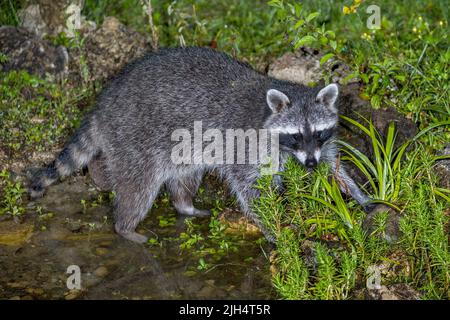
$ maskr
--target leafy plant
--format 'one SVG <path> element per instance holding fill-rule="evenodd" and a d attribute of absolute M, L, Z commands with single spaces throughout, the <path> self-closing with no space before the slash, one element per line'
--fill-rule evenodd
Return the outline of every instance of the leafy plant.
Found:
<path fill-rule="evenodd" d="M 3 196 L 0 203 L 0 215 L 7 214 L 14 216 L 18 216 L 24 213 L 25 209 L 23 206 L 23 201 L 22 197 L 25 192 L 25 190 L 20 182 L 15 182 L 10 178 L 10 174 L 5 170 L 0 171 L 0 186 L 3 190 Z"/>
<path fill-rule="evenodd" d="M 342 160 L 349 160 L 361 171 L 368 180 L 376 199 L 387 201 L 396 201 L 399 197 L 401 177 L 401 160 L 409 143 L 409 140 L 394 150 L 396 136 L 395 129 L 395 125 L 392 121 L 389 125 L 385 141 L 381 135 L 376 129 L 371 121 L 364 119 L 368 123 L 368 128 L 354 120 L 342 115 L 341 117 L 361 130 L 370 139 L 373 152 L 373 161 L 366 155 L 344 141 L 338 141 L 338 143 L 344 146 L 343 150 L 347 156 L 342 158 Z"/>

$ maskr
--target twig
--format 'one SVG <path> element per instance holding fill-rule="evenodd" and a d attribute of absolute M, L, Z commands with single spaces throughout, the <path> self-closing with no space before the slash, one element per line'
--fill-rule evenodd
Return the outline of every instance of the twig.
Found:
<path fill-rule="evenodd" d="M 141 0 L 141 2 L 148 17 L 148 19 L 151 31 L 152 45 L 152 49 L 157 52 L 159 44 L 159 39 L 157 29 L 153 21 L 153 11 L 152 7 L 151 0 Z"/>

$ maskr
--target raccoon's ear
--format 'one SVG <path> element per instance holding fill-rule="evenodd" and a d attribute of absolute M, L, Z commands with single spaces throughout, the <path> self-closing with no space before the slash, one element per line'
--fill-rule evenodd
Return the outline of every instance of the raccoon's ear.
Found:
<path fill-rule="evenodd" d="M 338 90 L 338 86 L 335 84 L 331 84 L 327 86 L 320 90 L 316 98 L 316 101 L 324 105 L 331 111 L 337 113 L 337 108 L 335 107 L 335 103 L 337 99 L 339 91 Z"/>
<path fill-rule="evenodd" d="M 280 112 L 287 107 L 290 103 L 290 101 L 288 97 L 283 93 L 282 92 L 275 89 L 270 89 L 269 91 L 268 89 L 266 96 L 266 100 L 268 105 L 274 113 L 276 113 Z"/>

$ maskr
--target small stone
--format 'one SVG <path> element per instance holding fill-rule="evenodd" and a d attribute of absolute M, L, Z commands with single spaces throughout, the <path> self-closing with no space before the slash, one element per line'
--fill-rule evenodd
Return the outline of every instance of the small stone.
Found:
<path fill-rule="evenodd" d="M 99 246 L 103 247 L 107 247 L 111 246 L 112 242 L 110 241 L 103 241 L 99 243 Z"/>
<path fill-rule="evenodd" d="M 205 283 L 211 286 L 214 286 L 215 282 L 215 280 L 213 279 L 208 279 L 210 280 L 206 280 Z"/>
<path fill-rule="evenodd" d="M 210 298 L 214 295 L 216 288 L 212 286 L 208 285 L 205 285 L 197 294 L 197 298 L 202 299 Z"/>
<path fill-rule="evenodd" d="M 236 288 L 235 285 L 230 285 L 225 288 L 225 289 L 227 292 L 231 292 L 232 291 Z"/>
<path fill-rule="evenodd" d="M 11 288 L 18 289 L 26 288 L 27 284 L 27 283 L 23 281 L 21 282 L 9 282 L 8 281 L 7 286 Z"/>
<path fill-rule="evenodd" d="M 95 250 L 97 255 L 104 255 L 108 253 L 108 249 L 100 247 Z"/>
<path fill-rule="evenodd" d="M 40 296 L 44 294 L 44 290 L 40 288 L 27 288 L 25 291 L 29 294 L 33 296 Z"/>
<path fill-rule="evenodd" d="M 102 266 L 100 267 L 99 267 L 94 271 L 94 275 L 98 276 L 96 277 L 102 277 L 100 278 L 107 276 L 109 273 L 108 269 L 106 267 Z"/>
<path fill-rule="evenodd" d="M 81 290 L 73 290 L 69 291 L 69 292 L 65 294 L 65 300 L 73 300 L 77 298 L 81 295 Z"/>
<path fill-rule="evenodd" d="M 192 270 L 188 270 L 184 272 L 184 275 L 187 277 L 192 277 L 196 275 L 197 273 L 197 272 Z"/>

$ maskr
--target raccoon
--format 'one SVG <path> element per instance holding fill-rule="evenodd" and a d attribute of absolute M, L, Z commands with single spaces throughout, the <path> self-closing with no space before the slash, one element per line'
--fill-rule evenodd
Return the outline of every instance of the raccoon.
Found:
<path fill-rule="evenodd" d="M 242 212 L 255 222 L 269 241 L 274 242 L 274 236 L 267 231 L 251 207 L 252 201 L 260 195 L 254 184 L 261 175 L 261 163 L 243 164 L 214 163 L 175 164 L 170 157 L 176 143 L 171 136 L 175 129 L 192 128 L 194 121 L 201 121 L 204 130 L 215 129 L 223 132 L 229 128 L 262 129 L 277 133 L 279 138 L 281 171 L 288 156 L 292 155 L 305 167 L 312 168 L 322 161 L 329 162 L 333 171 L 338 175 L 342 191 L 351 195 L 362 205 L 366 207 L 370 200 L 358 187 L 337 160 L 337 149 L 334 143 L 338 121 L 338 86 L 333 84 L 320 88 L 311 88 L 297 84 L 272 78 L 260 73 L 227 55 L 208 48 L 191 47 L 166 49 L 151 53 L 125 67 L 117 77 L 101 92 L 93 109 L 84 119 L 80 127 L 53 162 L 33 177 L 30 186 L 30 196 L 34 198 L 42 196 L 46 187 L 60 179 L 96 161 L 100 163 L 105 184 L 116 193 L 114 207 L 115 231 L 127 239 L 140 243 L 146 242 L 147 238 L 134 230 L 145 217 L 162 187 L 165 186 L 176 209 L 180 214 L 192 216 L 207 216 L 208 212 L 194 207 L 192 201 L 206 172 L 215 171 L 227 183 L 239 202 Z M 195 150 L 191 151 L 196 158 Z"/>

